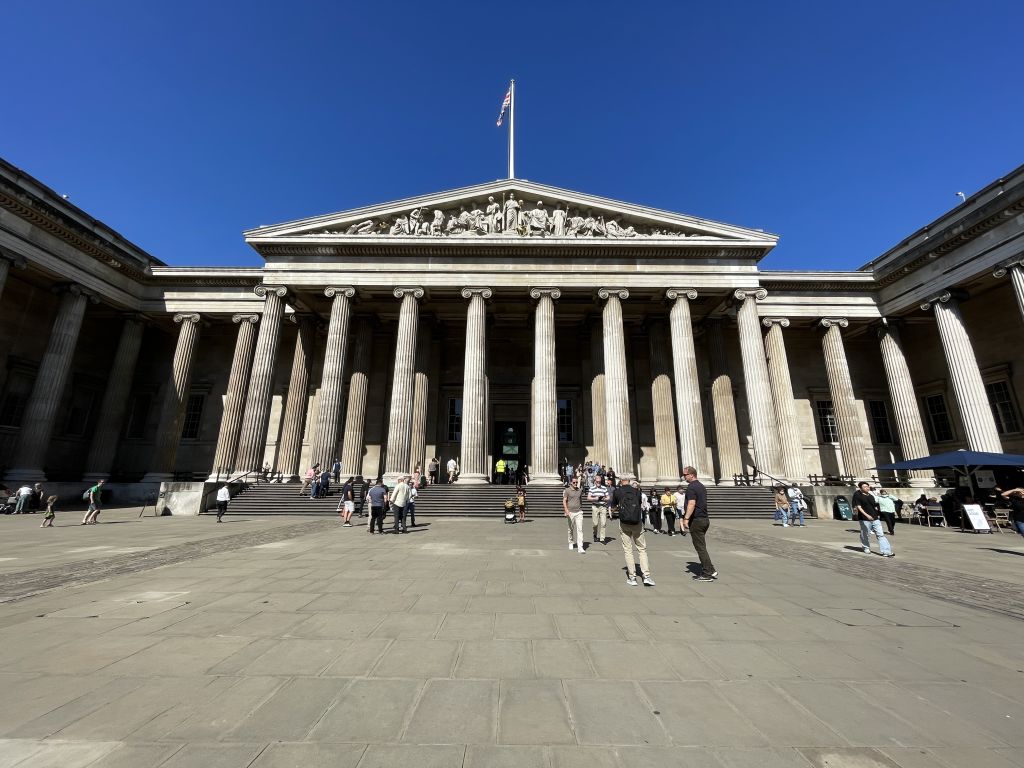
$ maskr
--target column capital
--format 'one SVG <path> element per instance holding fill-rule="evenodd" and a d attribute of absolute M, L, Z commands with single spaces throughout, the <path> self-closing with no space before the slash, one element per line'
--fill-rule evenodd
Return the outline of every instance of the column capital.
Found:
<path fill-rule="evenodd" d="M 782 328 L 788 328 L 792 322 L 788 318 L 782 317 L 765 317 L 761 319 L 762 325 L 767 328 L 771 328 L 772 326 L 777 324 Z"/>
<path fill-rule="evenodd" d="M 964 301 L 970 296 L 964 289 L 951 288 L 953 289 L 945 289 L 935 294 L 921 303 L 920 307 L 922 311 L 930 311 L 935 305 L 940 303 L 944 304 L 953 300 L 956 302 Z"/>
<path fill-rule="evenodd" d="M 492 295 L 492 290 L 488 287 L 465 287 L 461 289 L 461 296 L 465 299 L 471 299 L 473 296 L 478 295 L 483 299 L 490 299 Z"/>
<path fill-rule="evenodd" d="M 1018 255 L 1002 262 L 993 272 L 992 274 L 994 278 L 1001 278 L 1006 276 L 1012 268 L 1024 268 L 1024 255 Z"/>
<path fill-rule="evenodd" d="M 243 313 L 241 314 L 234 314 L 231 318 L 233 323 L 237 324 L 244 322 L 255 324 L 259 322 L 259 314 L 254 314 Z"/>
<path fill-rule="evenodd" d="M 198 313 L 176 313 L 173 317 L 173 322 L 178 323 L 198 323 L 202 320 Z"/>
<path fill-rule="evenodd" d="M 407 293 L 417 300 L 424 298 L 425 293 L 424 288 L 417 286 L 396 286 L 393 290 L 393 295 L 397 298 L 403 298 Z"/>
<path fill-rule="evenodd" d="M 905 322 L 903 318 L 893 317 L 883 317 L 876 323 L 871 326 L 874 330 L 877 338 L 883 338 L 885 335 L 898 330 L 903 326 Z"/>
<path fill-rule="evenodd" d="M 849 320 L 846 318 L 821 318 L 818 323 L 819 326 L 827 330 L 833 327 L 846 328 L 849 326 Z"/>
<path fill-rule="evenodd" d="M 733 297 L 737 302 L 742 302 L 749 298 L 757 301 L 761 301 L 767 298 L 768 293 L 766 289 L 761 286 L 756 288 L 739 288 L 734 290 Z"/>
<path fill-rule="evenodd" d="M 324 288 L 324 295 L 329 298 L 333 298 L 339 294 L 347 298 L 351 298 L 354 297 L 356 292 L 354 287 L 350 286 L 328 286 Z"/>
<path fill-rule="evenodd" d="M 51 290 L 58 295 L 69 293 L 75 296 L 80 296 L 85 297 L 91 304 L 99 304 L 99 297 L 93 292 L 84 288 L 80 285 L 76 283 L 62 283 L 55 285 Z"/>
<path fill-rule="evenodd" d="M 612 296 L 616 296 L 621 300 L 625 300 L 629 298 L 629 291 L 625 288 L 613 288 L 603 287 L 598 290 L 598 297 L 603 300 L 607 300 Z"/>
<path fill-rule="evenodd" d="M 282 299 L 287 295 L 288 291 L 287 287 L 281 285 L 261 284 L 254 287 L 254 293 L 258 296 L 262 298 L 267 296 L 271 293 Z"/>
<path fill-rule="evenodd" d="M 665 295 L 668 300 L 673 301 L 684 298 L 692 301 L 696 299 L 698 295 L 697 290 L 692 288 L 671 288 L 666 291 Z"/>
<path fill-rule="evenodd" d="M 4 248 L 0 248 L 0 258 L 11 262 L 11 266 L 12 266 L 18 269 L 27 269 L 27 262 L 23 257 L 12 252 Z"/>
<path fill-rule="evenodd" d="M 559 299 L 561 295 L 561 291 L 559 288 L 551 287 L 531 287 L 529 293 L 531 299 L 538 300 L 543 296 L 548 296 L 553 300 Z"/>

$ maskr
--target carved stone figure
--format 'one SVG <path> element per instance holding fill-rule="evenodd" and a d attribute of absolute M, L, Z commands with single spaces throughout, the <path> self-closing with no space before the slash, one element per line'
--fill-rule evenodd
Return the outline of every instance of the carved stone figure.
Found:
<path fill-rule="evenodd" d="M 556 204 L 555 210 L 552 212 L 549 227 L 552 233 L 556 237 L 564 237 L 566 234 L 566 228 L 567 212 L 563 210 L 560 204 Z"/>
<path fill-rule="evenodd" d="M 583 227 L 585 221 L 584 218 L 577 213 L 569 217 L 567 235 L 570 237 L 577 237 Z"/>
<path fill-rule="evenodd" d="M 370 219 L 350 226 L 345 234 L 353 235 L 372 234 L 376 226 L 375 220 Z"/>
<path fill-rule="evenodd" d="M 505 232 L 514 232 L 518 229 L 519 223 L 519 219 L 520 203 L 511 192 L 504 204 L 504 226 L 503 228 Z"/>
<path fill-rule="evenodd" d="M 635 237 L 637 234 L 633 226 L 623 227 L 614 220 L 609 220 L 605 226 L 605 233 L 610 238 L 626 238 Z"/>
<path fill-rule="evenodd" d="M 486 218 L 484 212 L 478 208 L 475 208 L 469 212 L 469 230 L 477 234 L 486 233 Z"/>
<path fill-rule="evenodd" d="M 490 233 L 496 232 L 500 232 L 502 228 L 502 223 L 501 208 L 500 204 L 496 203 L 493 196 L 489 196 L 486 208 L 486 231 Z"/>
<path fill-rule="evenodd" d="M 389 230 L 389 234 L 394 235 L 409 235 L 409 217 L 403 214 L 397 217 Z"/>
<path fill-rule="evenodd" d="M 424 223 L 422 219 L 422 211 L 419 207 L 411 211 L 409 215 L 409 229 L 411 234 L 416 235 L 421 233 L 421 227 Z"/>
<path fill-rule="evenodd" d="M 544 209 L 542 200 L 538 200 L 534 209 L 526 213 L 526 222 L 527 235 L 532 236 L 542 236 L 546 233 L 548 220 L 548 212 Z"/>
<path fill-rule="evenodd" d="M 440 209 L 435 209 L 431 223 L 430 222 L 429 234 L 435 236 L 440 236 L 443 234 L 444 222 L 444 214 Z"/>

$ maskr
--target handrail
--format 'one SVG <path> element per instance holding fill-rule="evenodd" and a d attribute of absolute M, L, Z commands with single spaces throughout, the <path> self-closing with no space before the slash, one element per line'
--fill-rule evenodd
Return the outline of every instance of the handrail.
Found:
<path fill-rule="evenodd" d="M 206 504 L 208 496 L 215 491 L 218 490 L 218 486 L 222 484 L 220 478 L 220 469 L 218 466 L 216 474 L 217 478 L 214 484 L 214 488 L 204 493 L 200 502 L 200 514 L 206 511 Z M 230 484 L 239 482 L 243 478 L 251 474 L 256 474 L 256 484 L 259 484 L 260 473 L 264 470 L 250 470 L 232 479 L 229 474 L 223 484 Z"/>

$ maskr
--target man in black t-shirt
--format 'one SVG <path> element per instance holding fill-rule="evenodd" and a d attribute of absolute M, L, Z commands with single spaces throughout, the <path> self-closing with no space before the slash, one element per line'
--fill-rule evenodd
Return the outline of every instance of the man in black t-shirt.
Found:
<path fill-rule="evenodd" d="M 681 526 L 684 532 L 690 531 L 693 545 L 701 564 L 701 572 L 696 579 L 700 581 L 714 581 L 718 576 L 706 548 L 706 535 L 710 525 L 708 512 L 706 487 L 697 478 L 697 471 L 693 466 L 686 466 L 683 471 L 683 479 L 688 483 L 684 495 L 685 508 L 682 512 Z"/>
<path fill-rule="evenodd" d="M 852 501 L 853 510 L 857 513 L 860 529 L 860 538 L 864 554 L 871 554 L 869 534 L 874 533 L 878 542 L 881 554 L 886 557 L 894 557 L 891 546 L 883 531 L 880 519 L 881 515 L 880 506 L 871 492 L 871 484 L 865 481 L 858 484 L 858 490 L 853 494 Z"/>

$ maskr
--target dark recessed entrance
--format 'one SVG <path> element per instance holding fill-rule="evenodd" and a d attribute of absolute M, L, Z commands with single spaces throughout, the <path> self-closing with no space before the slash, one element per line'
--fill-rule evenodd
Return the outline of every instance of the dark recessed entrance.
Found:
<path fill-rule="evenodd" d="M 529 448 L 529 432 L 526 421 L 495 421 L 492 445 L 493 464 L 490 468 L 493 482 L 512 482 L 509 478 L 495 478 L 495 465 L 499 459 L 503 459 L 515 475 L 528 464 Z"/>

